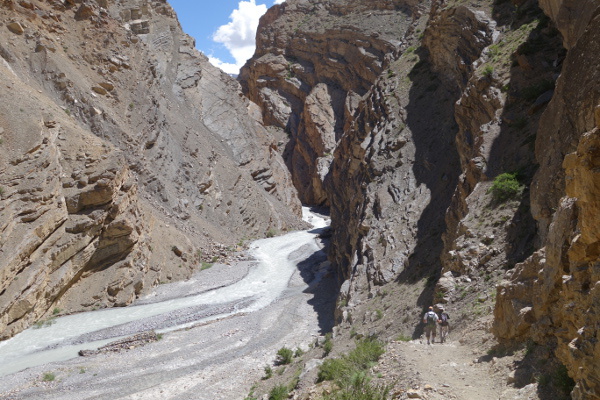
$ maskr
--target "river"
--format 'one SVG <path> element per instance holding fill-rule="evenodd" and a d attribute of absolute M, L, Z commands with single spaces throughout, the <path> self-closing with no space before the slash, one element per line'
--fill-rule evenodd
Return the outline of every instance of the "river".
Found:
<path fill-rule="evenodd" d="M 40 328 L 31 328 L 6 341 L 0 343 L 0 376 L 6 376 L 33 367 L 60 362 L 78 357 L 79 349 L 94 349 L 116 339 L 153 328 L 158 332 L 170 332 L 202 323 L 225 319 L 239 315 L 260 314 L 260 311 L 282 299 L 303 293 L 320 278 L 318 274 L 311 273 L 311 282 L 302 282 L 299 278 L 299 265 L 315 255 L 323 252 L 317 241 L 318 232 L 329 224 L 324 217 L 311 212 L 308 208 L 303 208 L 303 219 L 313 225 L 313 230 L 292 232 L 282 236 L 254 241 L 250 246 L 248 252 L 253 262 L 245 277 L 237 282 L 225 287 L 193 295 L 183 293 L 181 297 L 158 302 L 77 314 L 54 319 L 51 325 Z M 306 299 L 297 303 L 297 308 L 305 309 Z M 313 315 L 309 318 L 314 326 L 318 318 Z M 296 276 L 296 285 L 291 284 L 292 276 Z M 316 259 L 322 263 L 324 258 L 322 254 Z M 311 326 L 312 331 L 317 331 L 319 327 Z M 275 336 L 286 336 L 283 332 Z M 229 330 L 234 324 L 226 325 Z"/>

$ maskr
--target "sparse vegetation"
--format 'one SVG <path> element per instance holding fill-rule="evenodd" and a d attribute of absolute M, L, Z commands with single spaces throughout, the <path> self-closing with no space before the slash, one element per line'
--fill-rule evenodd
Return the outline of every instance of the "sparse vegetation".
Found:
<path fill-rule="evenodd" d="M 271 389 L 268 399 L 271 400 L 280 400 L 287 399 L 289 392 L 289 388 L 285 385 L 277 385 Z"/>
<path fill-rule="evenodd" d="M 272 368 L 268 365 L 267 364 L 264 368 L 265 376 L 261 379 L 266 380 L 272 378 L 273 372 Z"/>
<path fill-rule="evenodd" d="M 369 370 L 384 352 L 383 344 L 378 340 L 371 338 L 356 341 L 356 348 L 349 353 L 341 358 L 335 359 L 329 359 L 324 362 L 319 369 L 318 378 L 319 381 L 334 380 L 340 379 L 344 377 L 349 378 L 352 373 Z"/>
<path fill-rule="evenodd" d="M 266 233 L 266 237 L 269 238 L 275 237 L 277 235 L 277 231 L 275 229 L 271 228 Z"/>
<path fill-rule="evenodd" d="M 324 400 L 384 400 L 388 399 L 389 393 L 392 388 L 388 386 L 372 385 L 370 382 L 371 378 L 364 372 L 360 372 L 352 375 L 348 381 L 341 389 L 336 391 L 330 395 L 325 395 Z"/>
<path fill-rule="evenodd" d="M 388 386 L 375 386 L 370 383 L 371 378 L 367 374 L 368 370 L 373 366 L 384 352 L 383 344 L 376 339 L 371 338 L 358 341 L 355 349 L 348 354 L 338 359 L 330 359 L 325 361 L 319 369 L 318 377 L 318 381 L 333 380 L 339 388 L 331 394 L 326 396 L 325 399 L 336 400 L 382 400 L 387 399 L 390 389 Z"/>
<path fill-rule="evenodd" d="M 49 382 L 54 381 L 56 378 L 55 374 L 51 372 L 48 372 L 44 374 L 42 379 L 44 380 L 42 381 Z"/>
<path fill-rule="evenodd" d="M 331 333 L 327 333 L 325 337 L 325 341 L 323 343 L 324 356 L 330 355 L 329 354 L 333 347 L 332 335 Z"/>
<path fill-rule="evenodd" d="M 62 310 L 59 308 L 57 307 L 53 309 L 53 315 L 55 315 L 59 314 Z"/>
<path fill-rule="evenodd" d="M 34 329 L 39 329 L 53 325 L 56 321 L 55 322 L 55 318 L 47 318 L 49 319 L 37 321 L 33 326 Z"/>
<path fill-rule="evenodd" d="M 483 69 L 482 74 L 487 77 L 492 77 L 494 72 L 494 67 L 491 65 L 486 65 Z"/>
<path fill-rule="evenodd" d="M 400 334 L 396 337 L 396 341 L 400 341 L 405 342 L 411 341 L 413 339 L 410 336 L 402 334 Z"/>
<path fill-rule="evenodd" d="M 376 315 L 376 319 L 379 320 L 383 318 L 383 311 L 379 309 L 377 309 L 375 313 Z"/>
<path fill-rule="evenodd" d="M 202 262 L 201 265 L 201 271 L 211 268 L 213 265 L 213 263 L 206 262 Z"/>
<path fill-rule="evenodd" d="M 301 348 L 297 347 L 294 353 L 294 357 L 301 357 L 304 353 L 304 352 Z"/>
<path fill-rule="evenodd" d="M 488 192 L 492 194 L 494 201 L 501 203 L 513 198 L 520 192 L 521 186 L 518 181 L 515 173 L 504 173 L 499 175 L 495 178 L 493 183 Z"/>
<path fill-rule="evenodd" d="M 286 365 L 291 363 L 293 358 L 294 354 L 292 350 L 286 347 L 283 347 L 277 351 L 277 364 L 282 365 Z"/>

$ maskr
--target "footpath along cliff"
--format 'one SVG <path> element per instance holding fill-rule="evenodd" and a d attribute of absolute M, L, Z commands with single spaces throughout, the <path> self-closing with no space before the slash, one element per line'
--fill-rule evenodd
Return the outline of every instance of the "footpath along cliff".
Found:
<path fill-rule="evenodd" d="M 273 378 L 257 382 L 249 399 L 281 387 L 300 400 L 340 395 L 343 385 L 318 375 L 323 356 L 340 359 L 355 347 L 356 339 L 378 337 L 389 351 L 353 381 L 359 387 L 388 391 L 395 398 L 599 399 L 600 159 L 600 3 L 596 0 L 291 0 L 270 8 L 258 26 L 256 51 L 235 80 L 211 66 L 180 27 L 173 10 L 166 1 L 127 0 L 0 1 L 0 105 L 0 338 L 6 338 L 53 315 L 129 304 L 156 284 L 187 278 L 208 263 L 226 259 L 248 240 L 298 228 L 301 203 L 330 207 L 332 224 L 322 238 L 329 241 L 328 256 L 339 288 L 332 338 L 317 338 L 314 345 Z M 422 313 L 430 305 L 443 306 L 453 318 L 449 346 L 429 349 L 420 344 Z M 432 382 L 434 357 L 447 369 Z"/>

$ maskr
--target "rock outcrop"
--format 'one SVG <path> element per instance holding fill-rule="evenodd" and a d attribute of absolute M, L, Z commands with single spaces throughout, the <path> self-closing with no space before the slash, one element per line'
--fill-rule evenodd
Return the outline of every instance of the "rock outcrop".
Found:
<path fill-rule="evenodd" d="M 3 2 L 0 8 L 0 24 L 4 30 L 0 47 L 0 73 L 2 77 L 0 132 L 0 338 L 9 337 L 43 317 L 86 309 L 128 305 L 145 290 L 161 282 L 189 277 L 200 263 L 225 258 L 242 240 L 264 236 L 268 231 L 281 231 L 300 226 L 300 203 L 282 157 L 277 150 L 277 140 L 254 115 L 256 106 L 242 96 L 240 84 L 208 63 L 208 59 L 194 48 L 194 40 L 183 33 L 172 9 L 165 1 L 91 1 Z"/>
<path fill-rule="evenodd" d="M 391 56 L 398 53 L 404 41 L 403 37 L 411 22 L 419 16 L 424 6 L 415 1 L 395 0 L 376 2 L 362 1 L 325 1 L 316 3 L 293 1 L 272 7 L 261 20 L 257 34 L 257 50 L 254 56 L 241 70 L 240 79 L 246 95 L 262 109 L 264 123 L 286 131 L 289 136 L 284 155 L 302 202 L 309 204 L 325 204 L 329 202 L 323 181 L 328 172 L 334 150 L 348 120 L 347 106 L 355 103 L 357 97 L 364 95 L 389 63 Z"/>
<path fill-rule="evenodd" d="M 574 399 L 600 399 L 600 380 L 597 373 L 600 348 L 597 343 L 599 291 L 598 215 L 598 151 L 600 120 L 600 93 L 598 64 L 600 9 L 597 3 L 591 8 L 592 2 L 580 2 L 565 10 L 566 2 L 540 2 L 550 16 L 557 19 L 557 25 L 565 34 L 565 45 L 569 50 L 553 97 L 540 122 L 536 144 L 536 158 L 541 165 L 532 184 L 532 209 L 542 231 L 542 248 L 507 274 L 506 279 L 498 288 L 498 298 L 495 314 L 494 332 L 503 340 L 531 340 L 556 347 L 556 353 L 577 383 L 572 395 Z"/>
<path fill-rule="evenodd" d="M 384 7 L 354 2 L 307 2 L 291 0 L 270 10 L 260 23 L 257 54 L 243 69 L 241 78 L 245 93 L 262 108 L 264 121 L 290 133 L 285 157 L 303 201 L 330 204 L 332 220 L 330 259 L 337 269 L 341 287 L 337 322 L 350 325 L 357 305 L 381 294 L 384 286 L 392 281 L 418 292 L 413 302 L 422 308 L 434 303 L 462 304 L 481 311 L 479 304 L 497 296 L 493 331 L 501 342 L 534 340 L 551 348 L 577 384 L 573 393 L 577 399 L 597 397 L 596 305 L 597 265 L 595 155 L 596 132 L 593 114 L 598 105 L 597 46 L 598 4 L 594 1 L 474 1 L 386 2 Z M 368 22 L 371 15 L 383 21 L 378 33 Z M 511 192 L 499 194 L 502 179 L 510 180 Z M 476 304 L 460 303 L 468 297 Z M 395 21 L 393 30 L 387 28 L 389 21 Z"/>

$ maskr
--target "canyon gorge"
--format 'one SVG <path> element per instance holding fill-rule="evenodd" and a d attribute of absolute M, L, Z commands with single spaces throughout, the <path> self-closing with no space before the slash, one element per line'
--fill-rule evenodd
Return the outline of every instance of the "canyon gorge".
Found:
<path fill-rule="evenodd" d="M 600 399 L 600 2 L 591 0 L 288 0 L 267 10 L 256 32 L 256 50 L 235 79 L 212 66 L 181 27 L 167 0 L 0 0 L 0 106 L 0 339 L 7 340 L 37 323 L 60 316 L 130 305 L 165 286 L 198 278 L 214 264 L 236 264 L 251 242 L 311 227 L 302 218 L 302 205 L 330 214 L 331 225 L 317 234 L 326 247 L 327 260 L 314 256 L 328 282 L 305 293 L 324 291 L 335 300 L 320 317 L 321 334 L 333 333 L 336 358 L 360 336 L 374 336 L 401 353 L 400 336 L 417 341 L 423 332 L 421 316 L 430 304 L 450 311 L 455 340 L 469 349 L 472 365 L 490 368 L 498 399 Z M 294 399 L 319 399 L 325 390 L 306 361 L 297 377 L 289 368 L 277 380 L 295 380 Z M 409 398 L 408 381 L 384 381 L 389 371 L 378 378 L 394 387 L 390 398 Z M 263 379 L 254 388 L 266 396 L 273 384 Z M 181 396 L 139 391 L 153 398 L 189 398 Z M 254 384 L 239 378 L 237 396 Z M 412 375 L 412 386 L 423 387 L 423 376 Z M 419 398 L 453 398 L 431 391 Z M 479 395 L 453 392 L 454 398 L 471 399 Z"/>

